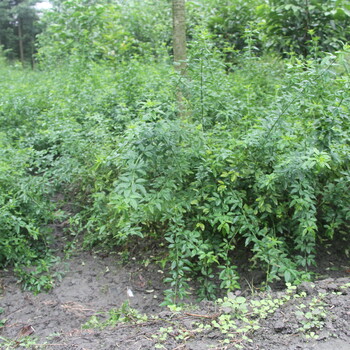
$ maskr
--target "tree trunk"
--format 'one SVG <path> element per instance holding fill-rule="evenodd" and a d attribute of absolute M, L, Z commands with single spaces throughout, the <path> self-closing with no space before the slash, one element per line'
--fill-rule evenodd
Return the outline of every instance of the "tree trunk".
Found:
<path fill-rule="evenodd" d="M 180 74 L 183 78 L 186 74 L 186 67 L 187 69 L 186 60 L 186 29 L 185 6 L 185 0 L 173 0 L 173 51 L 175 68 Z M 183 119 L 186 115 L 184 100 L 180 87 L 178 87 L 176 93 L 178 104 L 178 108 L 179 114 Z"/>
<path fill-rule="evenodd" d="M 22 26 L 22 22 L 20 18 L 18 20 L 18 34 L 19 46 L 20 60 L 22 64 L 23 66 L 24 64 L 24 56 L 23 39 Z"/>
<path fill-rule="evenodd" d="M 185 0 L 173 0 L 173 45 L 174 61 L 176 69 L 179 70 L 182 75 L 184 75 L 186 70 L 186 30 L 185 7 Z"/>

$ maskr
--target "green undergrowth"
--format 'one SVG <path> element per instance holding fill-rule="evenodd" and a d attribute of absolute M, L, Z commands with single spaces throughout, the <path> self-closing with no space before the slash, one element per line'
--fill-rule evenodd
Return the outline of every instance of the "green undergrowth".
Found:
<path fill-rule="evenodd" d="M 220 53 L 209 42 L 206 31 L 200 31 L 190 46 L 187 78 L 179 77 L 165 60 L 132 60 L 115 65 L 89 62 L 75 62 L 50 70 L 28 71 L 2 64 L 0 69 L 5 79 L 0 81 L 0 121 L 1 125 L 0 192 L 0 262 L 1 266 L 16 265 L 18 276 L 33 277 L 27 266 L 39 263 L 35 277 L 46 273 L 46 263 L 51 260 L 49 223 L 67 218 L 52 200 L 57 193 L 63 194 L 66 202 L 74 205 L 77 213 L 69 219 L 72 234 L 81 234 L 86 248 L 98 245 L 107 250 L 127 246 L 132 238 L 153 239 L 167 248 L 166 265 L 169 271 L 164 281 L 169 285 L 165 300 L 165 304 L 174 304 L 189 294 L 189 280 L 195 279 L 200 286 L 198 293 L 200 298 L 215 298 L 218 289 L 234 290 L 239 288 L 236 255 L 237 249 L 243 249 L 249 257 L 252 266 L 266 271 L 266 285 L 277 280 L 296 283 L 312 277 L 309 268 L 315 264 L 316 245 L 326 241 L 348 239 L 350 198 L 347 190 L 349 179 L 349 67 L 347 51 L 319 58 L 282 60 L 272 56 L 256 57 L 248 50 L 229 74 Z M 180 116 L 175 91 L 180 88 L 183 92 L 186 113 Z M 47 280 L 32 282 L 42 289 L 52 284 L 48 275 Z"/>

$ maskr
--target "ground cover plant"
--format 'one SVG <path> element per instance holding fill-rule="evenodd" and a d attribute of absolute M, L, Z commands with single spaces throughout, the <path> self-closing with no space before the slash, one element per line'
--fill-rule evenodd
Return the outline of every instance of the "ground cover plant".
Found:
<path fill-rule="evenodd" d="M 310 40 L 295 41 L 299 28 L 293 30 L 289 47 L 272 49 L 252 27 L 244 26 L 232 52 L 218 35 L 215 15 L 202 21 L 195 13 L 196 4 L 189 3 L 189 12 L 196 25 L 190 26 L 186 75 L 182 75 L 174 69 L 169 52 L 168 37 L 161 34 L 168 23 L 162 16 L 170 9 L 163 4 L 156 8 L 152 18 L 144 14 L 140 20 L 126 24 L 126 4 L 112 5 L 97 1 L 88 8 L 84 2 L 65 1 L 43 19 L 47 29 L 38 38 L 38 66 L 34 71 L 0 60 L 1 79 L 0 84 L 1 161 L 0 262 L 2 267 L 13 265 L 24 285 L 37 291 L 50 288 L 53 282 L 49 270 L 56 260 L 48 225 L 56 220 L 68 220 L 70 237 L 81 237 L 84 247 L 110 250 L 124 249 L 126 253 L 135 242 L 152 241 L 162 247 L 159 260 L 167 272 L 164 282 L 168 284 L 164 304 L 176 304 L 190 293 L 190 281 L 197 281 L 199 298 L 215 299 L 223 290 L 231 292 L 239 288 L 238 253 L 243 251 L 250 265 L 265 272 L 265 288 L 272 282 L 298 283 L 313 278 L 309 268 L 315 265 L 316 246 L 340 240 L 347 250 L 350 198 L 348 193 L 349 173 L 349 46 L 340 44 L 348 33 L 324 32 L 330 37 L 338 37 L 336 51 L 321 47 L 310 26 Z M 269 12 L 267 28 L 277 34 L 283 7 L 276 7 Z M 140 25 L 155 18 L 163 18 L 148 36 L 141 36 Z M 348 16 L 346 7 L 328 15 L 346 21 Z M 290 5 L 283 14 L 287 17 L 299 12 L 300 7 Z M 315 6 L 312 21 L 318 21 L 319 8 Z M 132 11 L 136 11 L 143 6 L 136 0 Z M 65 210 L 67 204 L 73 209 L 69 216 Z M 56 200 L 58 194 L 63 195 L 63 204 Z M 257 11 L 253 3 L 246 11 Z M 294 52 L 290 55 L 279 54 L 287 50 Z M 179 89 L 182 95 L 181 107 L 178 98 Z M 234 53 L 234 59 L 229 59 L 228 52 Z"/>

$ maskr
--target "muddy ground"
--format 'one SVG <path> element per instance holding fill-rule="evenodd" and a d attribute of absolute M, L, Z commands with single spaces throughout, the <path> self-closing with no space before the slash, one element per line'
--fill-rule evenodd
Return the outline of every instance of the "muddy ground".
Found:
<path fill-rule="evenodd" d="M 194 350 L 207 349 L 289 349 L 350 350 L 350 289 L 349 262 L 345 256 L 341 258 L 336 254 L 330 254 L 328 259 L 322 258 L 319 262 L 319 275 L 321 279 L 312 283 L 304 283 L 295 290 L 286 291 L 260 292 L 248 285 L 240 292 L 229 296 L 230 306 L 209 302 L 192 302 L 182 309 L 174 310 L 160 306 L 166 286 L 162 282 L 164 274 L 159 265 L 130 256 L 128 264 L 117 254 L 105 256 L 76 249 L 67 260 L 63 258 L 56 268 L 65 274 L 50 292 L 36 295 L 22 290 L 11 270 L 0 272 L 1 289 L 0 306 L 3 310 L 0 316 L 0 349 L 78 349 L 82 350 L 113 349 L 190 349 Z M 267 314 L 262 311 L 257 315 L 251 307 L 251 300 L 267 302 Z"/>

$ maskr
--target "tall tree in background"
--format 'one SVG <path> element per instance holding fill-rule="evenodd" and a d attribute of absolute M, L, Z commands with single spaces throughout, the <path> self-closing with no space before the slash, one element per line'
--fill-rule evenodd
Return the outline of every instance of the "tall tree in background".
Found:
<path fill-rule="evenodd" d="M 13 39 L 13 33 L 10 22 L 10 16 L 11 18 L 10 11 L 10 7 L 9 0 L 0 0 L 0 46 L 6 47 L 7 48 L 12 41 Z"/>
<path fill-rule="evenodd" d="M 39 33 L 38 20 L 38 16 L 34 5 L 39 1 L 35 0 L 0 0 L 0 45 L 4 48 L 6 55 L 9 59 L 20 59 L 22 64 L 26 61 L 32 61 L 34 52 L 34 44 L 36 35 Z"/>
<path fill-rule="evenodd" d="M 185 0 L 173 0 L 173 51 L 175 68 L 180 74 L 183 78 L 186 74 L 186 25 L 185 4 Z M 179 87 L 176 92 L 176 95 L 178 103 L 178 108 L 180 116 L 184 118 L 185 114 L 184 98 Z"/>
<path fill-rule="evenodd" d="M 173 44 L 174 62 L 176 67 L 180 72 L 183 76 L 185 74 L 186 66 L 186 27 L 185 4 L 185 0 L 173 0 Z"/>

